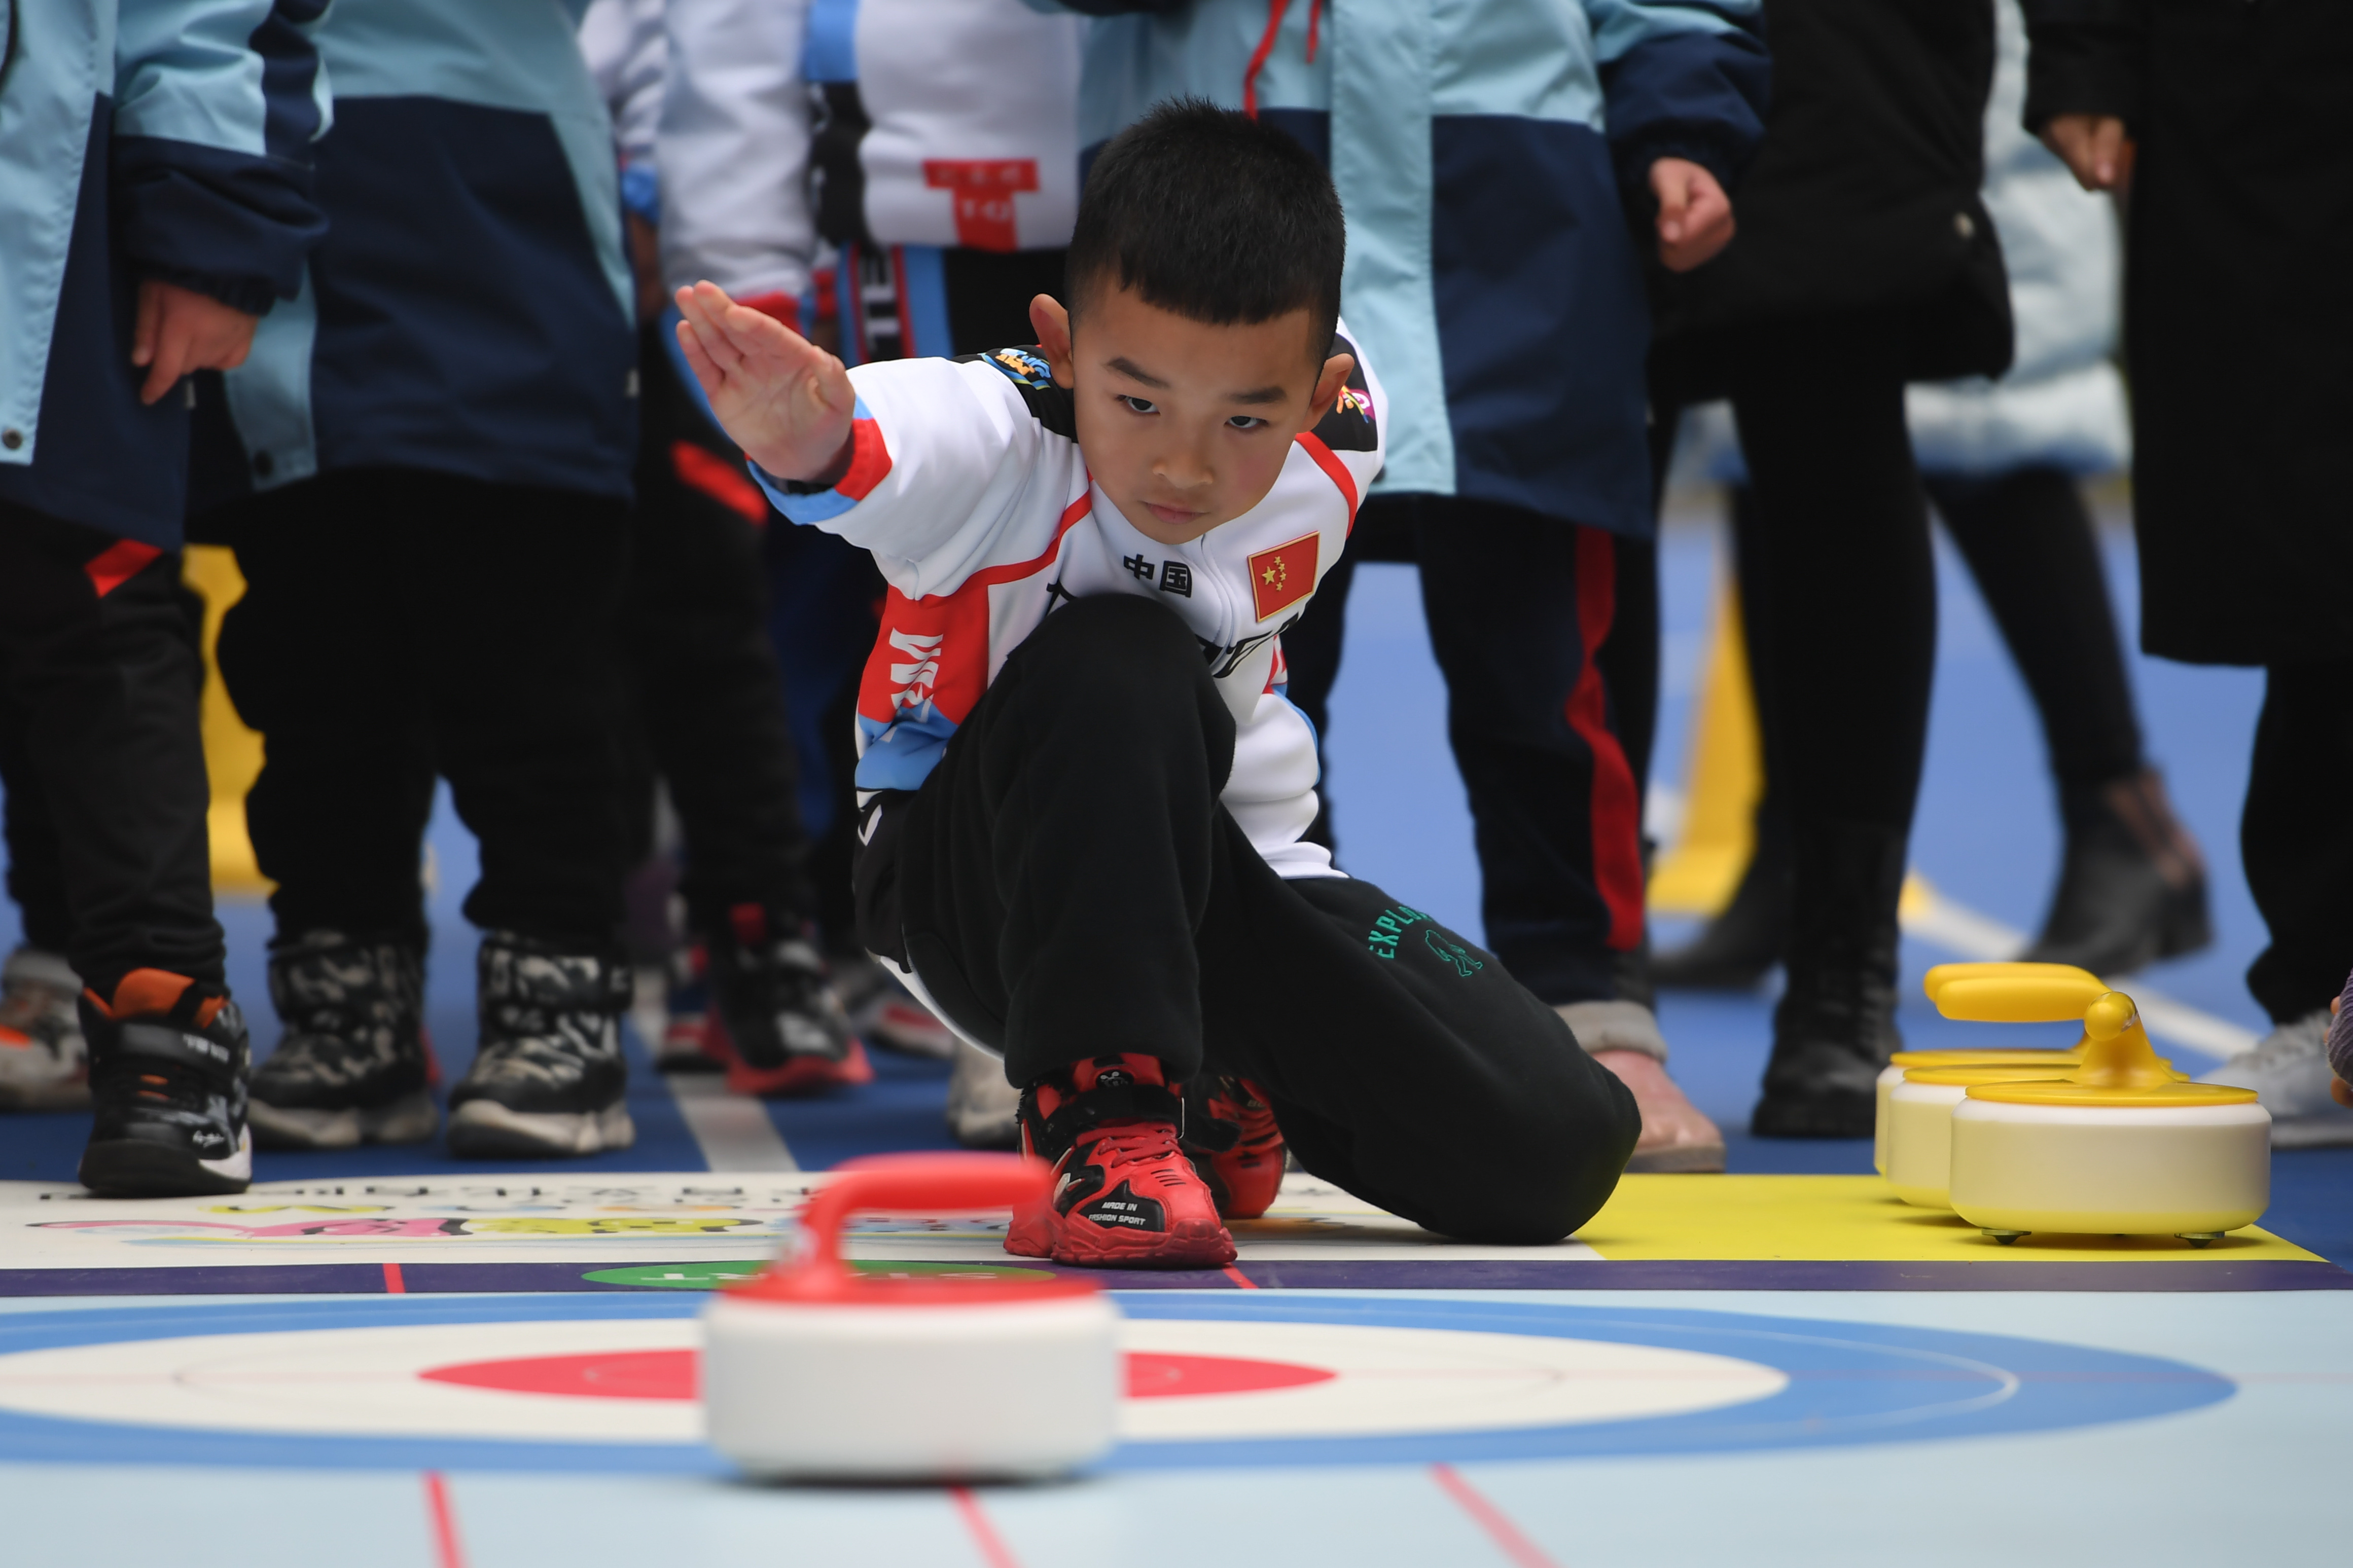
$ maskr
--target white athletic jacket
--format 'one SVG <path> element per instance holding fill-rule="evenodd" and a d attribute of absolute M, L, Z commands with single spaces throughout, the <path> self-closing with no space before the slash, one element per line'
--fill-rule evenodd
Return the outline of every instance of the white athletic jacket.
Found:
<path fill-rule="evenodd" d="M 871 549 L 890 586 L 877 642 L 864 672 L 858 701 L 860 792 L 917 789 L 1011 650 L 1062 600 L 1113 593 L 1157 597 L 1187 623 L 1239 726 L 1234 763 L 1221 799 L 1269 864 L 1285 879 L 1339 875 L 1324 848 L 1300 839 L 1316 815 L 1318 768 L 1313 727 L 1286 699 L 1279 640 L 1345 548 L 1359 500 L 1383 463 L 1379 385 L 1362 363 L 1314 431 L 1299 436 L 1271 490 L 1253 510 L 1183 545 L 1160 544 L 1133 527 L 1090 477 L 1074 436 L 1072 393 L 1054 385 L 1046 362 L 1028 348 L 959 360 L 912 359 L 860 365 L 849 372 L 857 394 L 852 464 L 836 488 L 812 493 L 752 469 L 785 515 Z M 1356 353 L 1344 336 L 1334 352 Z"/>
<path fill-rule="evenodd" d="M 675 284 L 708 278 L 739 297 L 806 291 L 818 236 L 810 187 L 813 98 L 828 106 L 852 163 L 834 175 L 855 183 L 867 237 L 884 245 L 964 246 L 1002 251 L 1067 244 L 1079 195 L 1076 109 L 1082 19 L 1040 14 L 1016 0 L 670 0 L 666 10 L 670 68 L 658 140 L 664 274 Z"/>

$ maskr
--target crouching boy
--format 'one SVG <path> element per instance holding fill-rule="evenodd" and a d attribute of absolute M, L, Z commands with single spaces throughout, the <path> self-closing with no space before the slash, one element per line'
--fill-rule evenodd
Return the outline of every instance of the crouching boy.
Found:
<path fill-rule="evenodd" d="M 871 549 L 892 589 L 860 698 L 863 849 L 855 872 L 862 936 L 963 1033 L 1000 1054 L 1022 1100 L 1024 1145 L 1058 1169 L 1051 1205 L 1014 1218 L 1008 1250 L 1071 1264 L 1198 1268 L 1235 1257 L 1223 1220 L 1262 1213 L 1279 1186 L 1286 1142 L 1305 1169 L 1432 1231 L 1482 1242 L 1547 1243 L 1572 1232 L 1607 1200 L 1640 1132 L 1632 1097 L 1493 956 L 1300 839 L 1317 812 L 1313 732 L 1285 698 L 1280 639 L 1345 547 L 1357 500 L 1381 466 L 1380 393 L 1337 322 L 1345 232 L 1331 182 L 1297 142 L 1238 113 L 1182 100 L 1163 106 L 1105 146 L 1083 192 L 1068 264 L 1067 305 L 1040 295 L 1030 307 L 1037 348 L 843 368 L 835 359 L 707 283 L 680 292 L 684 351 L 722 419 L 786 514 Z"/>

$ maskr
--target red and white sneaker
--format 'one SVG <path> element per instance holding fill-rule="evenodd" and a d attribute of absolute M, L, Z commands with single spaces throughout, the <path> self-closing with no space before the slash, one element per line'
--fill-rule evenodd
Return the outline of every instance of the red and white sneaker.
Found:
<path fill-rule="evenodd" d="M 1181 1100 L 1166 1085 L 1162 1065 L 1155 1057 L 1130 1054 L 1103 1056 L 1059 1071 L 1024 1093 L 1021 1120 L 1024 1152 L 1053 1162 L 1056 1184 L 1049 1201 L 1015 1213 L 1004 1244 L 1009 1253 L 1086 1268 L 1213 1268 L 1230 1264 L 1237 1253 L 1209 1190 L 1178 1142 Z"/>
<path fill-rule="evenodd" d="M 1251 1219 L 1262 1216 L 1279 1194 L 1286 1166 L 1285 1141 L 1261 1089 L 1250 1079 L 1229 1076 L 1204 1076 L 1187 1087 L 1187 1112 L 1182 1146 L 1213 1194 L 1219 1215 L 1226 1219 Z"/>

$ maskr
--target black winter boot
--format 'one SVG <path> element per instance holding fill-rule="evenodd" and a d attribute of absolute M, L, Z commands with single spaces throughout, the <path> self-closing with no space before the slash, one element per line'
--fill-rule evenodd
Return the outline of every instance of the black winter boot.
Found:
<path fill-rule="evenodd" d="M 1755 989 L 1781 960 L 1788 931 L 1792 858 L 1787 827 L 1776 812 L 1761 808 L 1756 815 L 1757 847 L 1730 903 L 1687 945 L 1655 956 L 1651 962 L 1651 979 L 1662 988 L 1744 991 Z"/>
<path fill-rule="evenodd" d="M 167 972 L 142 968 L 122 976 L 110 998 L 86 988 L 78 1003 L 90 1058 L 94 1123 L 78 1170 L 82 1184 L 101 1195 L 149 1197 L 240 1193 L 250 1184 L 253 1143 L 247 1120 L 250 1044 L 241 1012 L 221 987 Z"/>
<path fill-rule="evenodd" d="M 2203 860 L 2197 844 L 2173 813 L 2158 773 L 2147 770 L 2096 788 L 2070 788 L 2062 793 L 2066 837 L 2062 872 L 2042 933 L 2023 957 L 2030 961 L 2076 965 L 2104 977 L 2130 973 L 2156 961 L 2200 950 L 2212 942 Z"/>
<path fill-rule="evenodd" d="M 1750 1131 L 1758 1137 L 1862 1138 L 1874 1131 L 1876 1079 L 1901 1043 L 1894 1023 L 1898 936 L 1897 904 L 1905 870 L 1905 835 L 1897 829 L 1845 822 L 1800 832 L 1797 844 L 1786 990 L 1775 1011 L 1773 1048 Z"/>
<path fill-rule="evenodd" d="M 423 1036 L 423 955 L 415 946 L 390 941 L 364 942 L 332 931 L 313 931 L 271 952 L 269 992 L 285 1029 L 278 1045 L 255 1072 L 249 1113 L 257 1142 L 264 1148 L 344 1149 L 364 1142 L 402 1143 L 427 1141 L 438 1130 L 438 1117 L 428 1085 L 431 1075 Z"/>
<path fill-rule="evenodd" d="M 632 996 L 633 971 L 618 951 L 582 952 L 503 931 L 485 933 L 478 959 L 479 1055 L 452 1094 L 448 1143 L 453 1155 L 480 1158 L 554 1157 L 625 1149 L 634 1142 L 634 1127 L 626 1105 L 627 1070 L 619 1043 L 618 1020 Z"/>

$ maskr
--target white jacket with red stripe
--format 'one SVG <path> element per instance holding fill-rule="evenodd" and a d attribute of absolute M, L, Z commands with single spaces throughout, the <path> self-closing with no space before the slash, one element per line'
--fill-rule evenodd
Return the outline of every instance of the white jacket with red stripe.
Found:
<path fill-rule="evenodd" d="M 1358 502 L 1382 465 L 1381 392 L 1359 355 L 1348 386 L 1312 432 L 1299 436 L 1271 489 L 1252 510 L 1182 545 L 1161 544 L 1134 528 L 1090 478 L 1075 437 L 1072 398 L 1032 349 L 1011 349 L 963 360 L 913 359 L 860 365 L 849 373 L 858 396 L 851 466 L 837 487 L 812 493 L 753 470 L 785 514 L 871 550 L 890 586 L 881 628 L 859 691 L 860 791 L 915 790 L 1011 651 L 1063 600 L 1114 593 L 1157 598 L 1192 630 L 1238 727 L 1234 763 L 1221 799 L 1262 856 L 1284 878 L 1339 876 L 1324 848 L 1300 838 L 1317 815 L 1315 737 L 1305 717 L 1286 700 L 1279 635 L 1303 613 L 1317 584 L 1344 551 Z"/>

